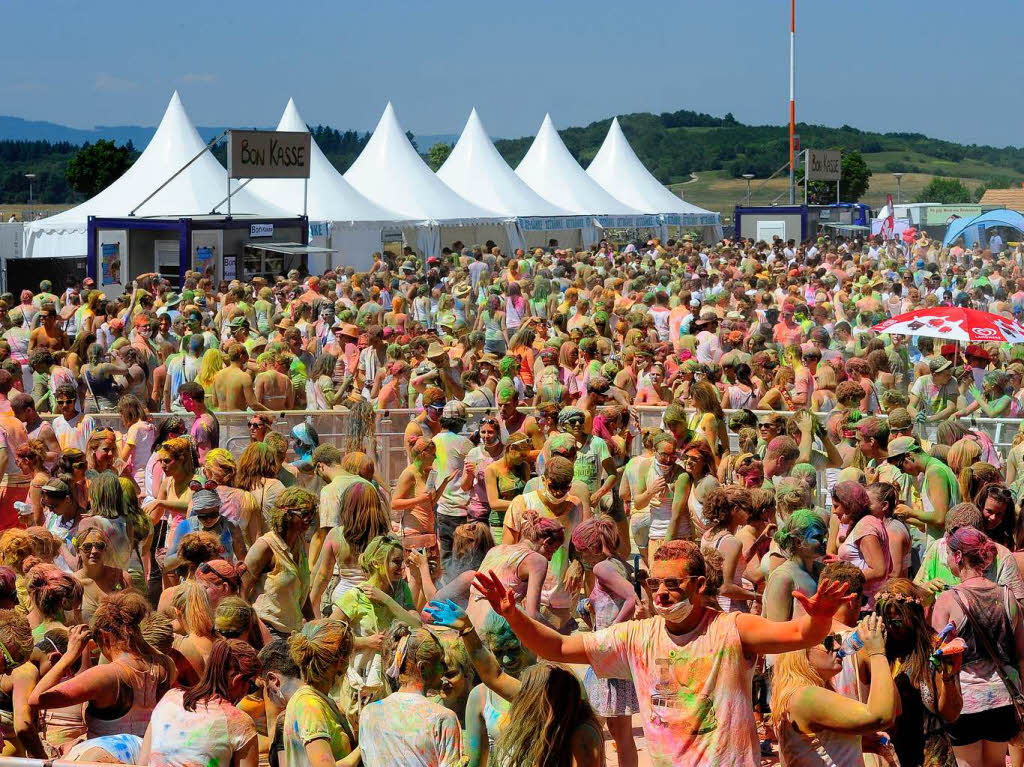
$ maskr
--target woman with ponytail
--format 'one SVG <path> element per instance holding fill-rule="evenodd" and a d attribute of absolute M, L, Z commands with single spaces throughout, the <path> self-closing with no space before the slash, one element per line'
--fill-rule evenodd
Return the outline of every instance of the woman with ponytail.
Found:
<path fill-rule="evenodd" d="M 110 595 L 96 609 L 91 628 L 81 625 L 70 628 L 67 650 L 42 678 L 30 696 L 29 705 L 43 709 L 59 708 L 86 702 L 85 721 L 89 738 L 122 733 L 144 736 L 155 704 L 175 682 L 175 669 L 172 660 L 151 646 L 143 637 L 140 626 L 151 610 L 142 594 L 129 590 Z M 91 667 L 91 656 L 87 652 L 94 642 L 107 662 Z M 55 684 L 82 660 L 83 669 L 66 681 Z"/>
<path fill-rule="evenodd" d="M 1020 733 L 1013 702 L 997 668 L 1019 687 L 1024 673 L 1024 624 L 1020 607 L 1007 589 L 991 580 L 986 574 L 997 553 L 996 544 L 975 527 L 961 527 L 947 536 L 950 569 L 961 582 L 938 595 L 932 612 L 931 625 L 939 632 L 951 621 L 956 628 L 956 635 L 967 643 L 960 675 L 963 705 L 960 717 L 947 727 L 959 763 L 990 767 L 1004 764 L 1008 741 Z"/>
<path fill-rule="evenodd" d="M 174 637 L 173 648 L 183 662 L 177 662 L 179 682 L 183 687 L 197 682 L 203 675 L 216 638 L 213 629 L 213 613 L 206 591 L 203 586 L 194 580 L 186 580 L 177 590 L 171 602 L 175 615 L 176 623 L 185 634 Z"/>
<path fill-rule="evenodd" d="M 289 697 L 284 717 L 285 763 L 290 767 L 348 767 L 360 764 L 360 753 L 353 728 L 330 694 L 339 676 L 345 673 L 353 647 L 353 636 L 348 624 L 341 620 L 321 619 L 307 623 L 288 640 L 289 654 L 298 668 L 304 684 Z"/>
<path fill-rule="evenodd" d="M 254 685 L 262 669 L 256 651 L 242 640 L 221 640 L 215 642 L 201 678 L 187 690 L 177 687 L 167 692 L 156 706 L 144 738 L 138 764 L 255 767 L 259 764 L 258 736 L 253 719 L 236 705 Z"/>
<path fill-rule="evenodd" d="M 412 628 L 404 624 L 394 624 L 386 637 L 384 649 L 388 675 L 398 686 L 398 690 L 385 698 L 365 707 L 360 716 L 359 733 L 362 762 L 365 767 L 412 767 L 416 765 L 436 765 L 440 767 L 458 767 L 463 764 L 462 735 L 457 715 L 452 711 L 426 697 L 427 693 L 439 690 L 445 670 L 443 646 L 437 637 L 425 627 Z"/>

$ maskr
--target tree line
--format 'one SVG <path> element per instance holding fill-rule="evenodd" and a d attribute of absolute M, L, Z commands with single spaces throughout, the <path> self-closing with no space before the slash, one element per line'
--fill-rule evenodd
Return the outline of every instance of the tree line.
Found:
<path fill-rule="evenodd" d="M 788 158 L 788 130 L 785 126 L 743 125 L 730 114 L 720 117 L 687 110 L 671 112 L 626 114 L 618 118 L 625 134 L 642 163 L 664 184 L 685 181 L 693 171 L 723 170 L 737 179 L 747 172 L 764 179 L 781 168 Z M 0 141 L 0 203 L 27 202 L 28 181 L 23 174 L 34 173 L 33 196 L 43 203 L 74 203 L 111 183 L 139 155 L 132 146 L 120 147 L 103 140 L 80 147 L 66 142 L 26 141 Z M 1001 167 L 1007 174 L 986 181 L 985 187 L 1009 186 L 1024 176 L 1024 148 L 963 144 L 931 138 L 919 133 L 875 133 L 844 125 L 838 128 L 798 123 L 802 147 L 837 148 L 852 156 L 884 152 L 915 153 L 925 157 L 957 163 L 969 160 Z M 315 141 L 335 167 L 344 174 L 368 142 L 370 133 L 318 125 L 309 127 Z M 569 151 L 584 167 L 595 157 L 612 121 L 607 119 L 559 131 Z M 497 149 L 511 166 L 516 167 L 532 143 L 533 136 L 495 141 Z M 447 156 L 447 144 L 417 149 L 435 170 Z M 864 176 L 861 158 L 853 162 L 858 179 L 844 187 L 844 198 L 856 199 Z M 912 160 L 904 165 L 891 160 L 885 170 L 936 172 L 916 166 Z M 219 145 L 213 153 L 223 162 L 224 149 Z M 72 161 L 81 153 L 87 153 L 77 164 Z"/>

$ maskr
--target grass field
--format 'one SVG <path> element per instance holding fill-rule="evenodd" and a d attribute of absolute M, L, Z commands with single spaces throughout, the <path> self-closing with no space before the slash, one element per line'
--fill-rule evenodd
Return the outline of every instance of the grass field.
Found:
<path fill-rule="evenodd" d="M 6 204 L 0 203 L 0 222 L 7 223 L 13 213 L 17 221 L 25 221 L 52 215 L 72 207 L 72 204 L 53 205 L 39 204 L 28 205 L 23 203 L 14 203 Z"/>
<path fill-rule="evenodd" d="M 698 180 L 691 183 L 675 184 L 669 187 L 676 195 L 681 191 L 687 201 L 707 209 L 719 212 L 731 220 L 734 207 L 745 202 L 747 181 L 730 177 L 725 171 L 697 171 Z M 914 153 L 893 152 L 864 156 L 873 172 L 867 194 L 859 201 L 878 209 L 885 203 L 887 193 L 896 196 L 896 182 L 891 172 L 882 169 L 888 162 L 904 162 L 904 155 L 912 157 Z M 941 169 L 948 175 L 958 177 L 972 192 L 986 178 L 1005 174 L 996 168 L 977 163 L 947 163 L 920 155 L 919 159 L 906 161 L 907 165 L 929 166 L 930 171 Z M 751 180 L 751 205 L 769 205 L 776 197 L 780 205 L 788 201 L 785 193 L 788 187 L 788 177 L 778 177 L 769 181 Z M 913 201 L 935 176 L 934 173 L 906 173 L 901 180 L 901 198 L 904 202 Z M 802 188 L 798 188 L 798 201 L 802 201 Z"/>

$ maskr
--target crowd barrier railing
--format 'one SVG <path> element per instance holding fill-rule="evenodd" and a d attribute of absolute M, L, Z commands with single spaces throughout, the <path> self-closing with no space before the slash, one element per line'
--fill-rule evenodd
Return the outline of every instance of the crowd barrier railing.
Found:
<path fill-rule="evenodd" d="M 404 433 L 408 424 L 420 411 L 413 409 L 394 409 L 378 412 L 372 426 L 353 423 L 347 410 L 265 412 L 271 417 L 273 430 L 287 435 L 295 425 L 308 421 L 318 433 L 322 442 L 335 444 L 344 450 L 361 450 L 373 453 L 382 478 L 393 487 L 407 463 Z M 1013 438 L 1024 423 L 1023 419 L 971 418 L 959 421 L 973 430 L 984 432 L 990 437 L 1005 462 L 1013 443 Z M 249 442 L 248 423 L 254 412 L 232 411 L 215 413 L 220 425 L 220 445 L 238 456 Z M 665 408 L 658 406 L 636 406 L 640 428 L 661 426 Z M 117 412 L 91 414 L 98 426 L 123 431 L 123 425 Z M 470 408 L 466 431 L 472 433 L 482 416 L 496 414 L 496 408 Z M 935 441 L 938 424 L 917 424 L 914 431 L 923 439 Z M 186 413 L 155 413 L 151 417 L 157 422 L 171 415 L 179 415 L 190 425 L 194 417 Z M 731 449 L 738 450 L 738 436 L 730 431 Z M 752 411 L 759 416 L 779 413 L 786 415 L 786 411 Z M 633 451 L 640 452 L 639 440 L 634 440 Z M 532 408 L 523 407 L 522 412 L 533 412 Z M 828 418 L 828 413 L 819 413 L 821 419 Z M 726 417 L 737 411 L 725 410 Z"/>

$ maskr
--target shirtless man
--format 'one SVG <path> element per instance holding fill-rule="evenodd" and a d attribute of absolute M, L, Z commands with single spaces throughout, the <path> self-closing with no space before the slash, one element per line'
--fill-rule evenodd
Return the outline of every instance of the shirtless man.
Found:
<path fill-rule="evenodd" d="M 46 349 L 54 353 L 69 348 L 69 341 L 65 332 L 58 327 L 56 312 L 52 303 L 44 303 L 39 312 L 41 325 L 30 332 L 28 350 L 29 354 L 37 349 Z"/>
<path fill-rule="evenodd" d="M 29 439 L 41 439 L 47 447 L 47 466 L 55 464 L 60 455 L 61 449 L 51 423 L 42 419 L 37 412 L 31 395 L 19 391 L 10 397 L 10 403 L 14 414 L 25 426 Z"/>
<path fill-rule="evenodd" d="M 268 410 L 289 410 L 293 408 L 294 402 L 294 390 L 289 377 L 278 369 L 280 355 L 272 352 L 262 371 L 255 376 L 254 387 L 256 400 L 265 405 Z"/>
<path fill-rule="evenodd" d="M 214 405 L 218 411 L 269 410 L 266 406 L 257 400 L 250 375 L 244 369 L 248 361 L 248 353 L 241 343 L 234 342 L 227 347 L 228 367 L 218 372 L 213 379 Z"/>

